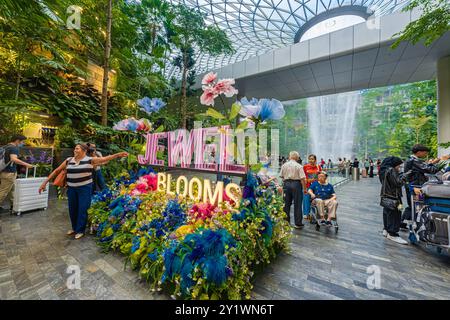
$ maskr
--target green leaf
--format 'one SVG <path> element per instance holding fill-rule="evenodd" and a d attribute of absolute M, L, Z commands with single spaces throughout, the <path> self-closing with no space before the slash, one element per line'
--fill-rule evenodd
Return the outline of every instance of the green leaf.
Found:
<path fill-rule="evenodd" d="M 164 129 L 164 125 L 161 125 L 153 132 L 158 133 L 163 132 L 165 128 Z"/>
<path fill-rule="evenodd" d="M 230 120 L 232 120 L 236 118 L 239 113 L 239 112 L 241 108 L 241 106 L 237 103 L 233 103 L 232 107 L 231 108 L 229 119 Z"/>
<path fill-rule="evenodd" d="M 262 167 L 262 163 L 258 163 L 260 164 L 256 164 L 251 166 L 251 170 L 254 172 L 258 172 L 260 171 Z"/>
<path fill-rule="evenodd" d="M 242 130 L 246 129 L 248 125 L 248 121 L 246 120 L 245 120 L 239 124 L 236 129 L 238 130 Z"/>
<path fill-rule="evenodd" d="M 219 112 L 216 110 L 212 108 L 208 108 L 208 111 L 207 109 L 206 115 L 207 115 L 216 119 L 225 119 L 225 116 L 224 116 Z"/>

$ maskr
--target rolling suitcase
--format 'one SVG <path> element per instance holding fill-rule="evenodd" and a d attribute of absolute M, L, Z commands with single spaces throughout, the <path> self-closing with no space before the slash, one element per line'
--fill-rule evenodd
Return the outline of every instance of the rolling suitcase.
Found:
<path fill-rule="evenodd" d="M 444 213 L 435 212 L 431 211 L 430 213 L 432 220 L 434 223 L 434 229 L 430 236 L 430 241 L 438 244 L 445 245 L 449 246 L 449 241 L 450 235 L 449 230 L 450 222 L 449 215 Z"/>
<path fill-rule="evenodd" d="M 446 183 L 427 183 L 422 186 L 422 191 L 425 196 L 425 204 L 429 206 L 431 211 L 436 212 L 450 214 L 450 184 Z"/>
<path fill-rule="evenodd" d="M 28 168 L 26 171 L 26 177 L 24 178 L 16 179 L 15 184 L 14 190 L 13 205 L 13 213 L 15 213 L 19 216 L 24 212 L 39 209 L 47 209 L 48 205 L 48 187 L 43 193 L 39 194 L 38 190 L 40 186 L 46 179 L 46 177 L 35 177 L 36 173 L 36 167 L 34 169 L 33 179 L 28 177 Z"/>

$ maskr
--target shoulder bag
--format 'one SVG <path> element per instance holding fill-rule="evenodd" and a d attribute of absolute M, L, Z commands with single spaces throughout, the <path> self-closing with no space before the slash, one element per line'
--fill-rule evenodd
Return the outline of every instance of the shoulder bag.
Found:
<path fill-rule="evenodd" d="M 69 160 L 66 160 L 66 168 L 62 170 L 61 171 L 54 180 L 53 183 L 54 186 L 61 187 L 66 187 L 67 185 L 67 167 Z"/>

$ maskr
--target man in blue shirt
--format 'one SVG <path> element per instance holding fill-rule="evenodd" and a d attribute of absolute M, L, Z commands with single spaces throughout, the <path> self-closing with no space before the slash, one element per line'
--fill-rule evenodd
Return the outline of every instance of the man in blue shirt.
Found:
<path fill-rule="evenodd" d="M 17 176 L 17 164 L 24 166 L 28 168 L 33 168 L 33 166 L 23 161 L 18 158 L 19 154 L 19 147 L 23 146 L 23 141 L 25 141 L 26 137 L 22 135 L 15 135 L 12 140 L 5 148 L 5 162 L 7 165 L 0 174 L 0 206 L 9 194 L 10 196 L 11 208 L 13 201 L 13 188 L 15 180 Z"/>
<path fill-rule="evenodd" d="M 311 197 L 313 205 L 315 205 L 320 216 L 321 220 L 320 224 L 328 225 L 332 225 L 331 221 L 336 215 L 336 211 L 338 204 L 336 200 L 336 195 L 334 189 L 332 185 L 326 182 L 327 176 L 326 172 L 322 172 L 318 174 L 318 181 L 314 181 L 311 185 L 308 191 Z M 328 214 L 327 221 L 325 221 L 325 208 L 329 209 L 328 210 Z"/>

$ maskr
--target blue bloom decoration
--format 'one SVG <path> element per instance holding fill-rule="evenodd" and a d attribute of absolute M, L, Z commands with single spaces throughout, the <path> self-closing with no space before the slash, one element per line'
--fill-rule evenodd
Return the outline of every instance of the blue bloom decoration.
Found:
<path fill-rule="evenodd" d="M 137 105 L 141 107 L 140 110 L 146 112 L 147 114 L 151 114 L 152 113 L 157 112 L 167 104 L 162 101 L 162 100 L 158 98 L 154 98 L 144 97 L 144 98 L 137 100 Z"/>
<path fill-rule="evenodd" d="M 210 229 L 201 229 L 197 232 L 186 236 L 182 242 L 173 241 L 168 249 L 166 249 L 163 254 L 165 268 L 165 272 L 162 278 L 164 280 L 170 279 L 179 274 L 181 277 L 180 286 L 184 293 L 185 291 L 196 283 L 192 279 L 192 275 L 195 268 L 200 268 L 207 281 L 218 286 L 222 285 L 228 277 L 232 275 L 232 270 L 230 270 L 225 252 L 227 246 L 231 247 L 236 245 L 235 241 L 228 231 L 224 229 L 219 229 L 215 231 Z"/>
<path fill-rule="evenodd" d="M 243 116 L 248 118 L 251 120 L 257 120 L 261 122 L 269 120 L 278 120 L 282 119 L 285 115 L 285 111 L 283 105 L 279 100 L 273 99 L 262 99 L 258 100 L 253 97 L 250 101 L 246 98 L 242 98 L 240 102 L 241 108 L 239 113 Z"/>
<path fill-rule="evenodd" d="M 261 99 L 259 102 L 261 109 L 259 117 L 262 122 L 266 121 L 267 120 L 278 120 L 282 119 L 285 115 L 285 111 L 283 106 L 281 102 L 278 100 L 274 99 L 268 100 L 270 99 Z"/>
<path fill-rule="evenodd" d="M 131 253 L 133 253 L 137 251 L 140 247 L 140 237 L 136 236 L 132 239 L 132 244 Z"/>

